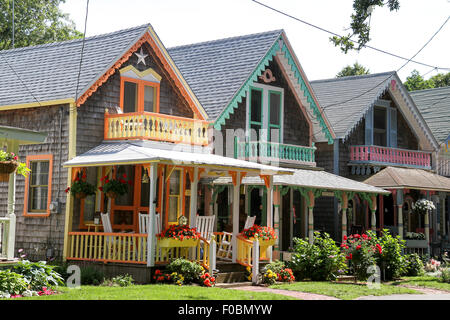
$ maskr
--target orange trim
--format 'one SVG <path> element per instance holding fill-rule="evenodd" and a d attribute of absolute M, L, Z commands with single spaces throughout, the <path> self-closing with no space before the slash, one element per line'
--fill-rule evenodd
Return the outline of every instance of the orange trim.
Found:
<path fill-rule="evenodd" d="M 201 174 L 207 170 L 204 168 L 198 168 L 198 180 L 200 180 Z"/>
<path fill-rule="evenodd" d="M 187 102 L 189 106 L 197 117 L 198 119 L 206 120 L 197 108 L 194 102 L 181 82 L 178 78 L 167 60 L 159 49 L 153 38 L 150 35 L 147 31 L 117 62 L 108 70 L 83 94 L 79 98 L 76 102 L 76 106 L 80 106 L 104 83 L 129 59 L 131 55 L 141 47 L 144 43 L 148 43 L 158 58 L 164 69 L 169 75 L 173 82 Z"/>
<path fill-rule="evenodd" d="M 267 189 L 271 188 L 270 187 L 270 176 L 268 175 L 259 175 L 261 179 L 265 180 L 264 181 L 264 183 Z"/>
<path fill-rule="evenodd" d="M 47 206 L 46 213 L 36 213 L 28 212 L 29 190 L 29 180 L 32 174 L 32 172 L 25 180 L 24 206 L 23 215 L 27 217 L 48 217 L 50 214 L 50 207 L 52 191 L 52 182 L 53 160 L 53 154 L 46 154 L 42 155 L 28 155 L 26 158 L 26 163 L 28 168 L 30 168 L 30 162 L 35 161 L 39 161 L 48 160 L 49 162 L 48 184 L 47 201 Z M 75 169 L 71 171 L 76 171 Z"/>
<path fill-rule="evenodd" d="M 159 104 L 160 88 L 160 84 L 156 82 L 152 82 L 138 79 L 121 76 L 120 95 L 120 107 L 123 112 L 124 85 L 125 82 L 131 82 L 137 84 L 137 108 L 136 112 L 144 112 L 144 97 L 145 91 L 144 86 L 149 86 L 155 88 L 155 99 L 154 103 L 156 108 L 155 114 L 158 114 L 160 108 Z M 120 115 L 123 116 L 123 114 Z M 131 113 L 126 113 L 129 114 Z"/>

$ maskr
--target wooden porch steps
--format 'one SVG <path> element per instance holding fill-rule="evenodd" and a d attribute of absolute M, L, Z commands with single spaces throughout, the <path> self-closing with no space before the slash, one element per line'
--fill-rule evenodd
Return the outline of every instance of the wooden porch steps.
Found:
<path fill-rule="evenodd" d="M 216 284 L 227 285 L 237 285 L 242 284 L 249 285 L 250 281 L 246 277 L 246 267 L 243 266 L 237 263 L 227 262 L 220 262 L 218 261 L 216 265 L 218 272 L 216 275 Z M 266 263 L 260 263 L 260 271 L 262 271 Z"/>

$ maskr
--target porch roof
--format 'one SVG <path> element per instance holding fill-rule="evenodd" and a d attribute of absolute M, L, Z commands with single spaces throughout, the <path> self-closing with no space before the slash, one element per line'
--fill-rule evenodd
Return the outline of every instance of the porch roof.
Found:
<path fill-rule="evenodd" d="M 416 169 L 392 167 L 386 167 L 386 168 L 364 181 L 364 182 L 373 186 L 381 187 L 387 189 L 413 189 L 435 191 L 439 191 L 450 192 L 450 179 L 428 171 L 420 169 Z"/>
<path fill-rule="evenodd" d="M 320 189 L 324 191 L 339 191 L 358 192 L 382 194 L 389 194 L 390 192 L 380 188 L 332 174 L 322 170 L 316 170 L 296 169 L 293 175 L 275 175 L 273 181 L 273 185 L 288 186 L 292 186 L 316 189 Z M 245 177 L 242 182 L 243 184 L 250 185 L 263 185 L 264 181 L 258 177 Z M 213 184 L 231 184 L 231 178 L 227 177 L 221 177 L 214 180 Z"/>
<path fill-rule="evenodd" d="M 276 167 L 212 154 L 208 148 L 196 148 L 187 145 L 159 144 L 143 141 L 128 141 L 124 142 L 106 142 L 64 163 L 64 167 L 79 167 L 120 165 L 135 164 L 146 164 L 154 162 L 159 162 L 177 165 L 192 166 L 204 166 L 213 170 L 226 171 L 238 171 L 257 172 L 257 174 L 273 175 L 276 174 L 292 174 L 294 170 L 290 169 Z"/>
<path fill-rule="evenodd" d="M 19 142 L 17 143 L 21 145 L 30 144 L 36 144 L 44 142 L 48 134 L 46 133 L 29 130 L 15 127 L 6 126 L 0 125 L 0 141 L 4 140 L 5 141 L 14 141 Z"/>

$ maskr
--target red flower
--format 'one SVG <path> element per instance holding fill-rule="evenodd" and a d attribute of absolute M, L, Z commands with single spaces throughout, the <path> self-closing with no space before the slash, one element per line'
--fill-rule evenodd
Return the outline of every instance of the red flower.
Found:
<path fill-rule="evenodd" d="M 67 187 L 65 190 L 66 194 L 67 193 L 70 191 L 70 187 Z"/>
<path fill-rule="evenodd" d="M 356 247 L 356 251 L 357 250 L 361 249 L 361 245 L 357 245 Z"/>
<path fill-rule="evenodd" d="M 343 240 L 346 241 L 347 240 L 347 236 L 344 235 Z"/>
<path fill-rule="evenodd" d="M 103 191 L 103 187 L 100 186 L 98 189 L 101 191 Z"/>
<path fill-rule="evenodd" d="M 123 178 L 127 178 L 127 176 L 125 172 L 123 175 Z"/>

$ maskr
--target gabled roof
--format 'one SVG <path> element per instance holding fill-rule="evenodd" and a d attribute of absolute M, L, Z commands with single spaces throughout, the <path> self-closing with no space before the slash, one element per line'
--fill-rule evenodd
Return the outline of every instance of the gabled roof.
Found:
<path fill-rule="evenodd" d="M 449 136 L 450 132 L 450 87 L 441 87 L 443 88 L 438 88 L 414 91 L 410 92 L 411 96 L 434 135 L 440 144 L 444 143 Z"/>
<path fill-rule="evenodd" d="M 169 55 L 150 24 L 145 25 L 87 38 L 53 43 L 42 45 L 0 51 L 0 109 L 13 108 L 20 106 L 35 106 L 75 102 L 79 106 L 120 67 L 143 43 L 147 42 L 161 61 L 163 66 L 200 120 L 206 118 L 206 114 Z M 82 50 L 83 54 L 80 68 L 80 59 Z M 78 79 L 79 69 L 81 74 Z"/>
<path fill-rule="evenodd" d="M 403 115 L 418 137 L 420 144 L 428 149 L 438 149 L 438 144 L 420 113 L 414 102 L 395 71 L 381 73 L 328 79 L 311 81 L 311 85 L 327 118 L 331 124 L 337 138 L 345 140 L 365 117 L 367 113 L 374 105 L 376 101 L 382 97 L 384 93 L 389 92 L 398 106 Z"/>
<path fill-rule="evenodd" d="M 0 107 L 20 104 L 33 103 L 37 100 L 41 102 L 65 99 L 75 99 L 82 44 L 82 39 L 74 40 L 0 51 Z M 81 95 L 95 78 L 101 74 L 133 44 L 147 31 L 149 24 L 142 26 L 86 38 L 85 43 L 77 96 Z"/>
<path fill-rule="evenodd" d="M 321 110 L 318 102 L 283 30 L 276 30 L 267 32 L 236 37 L 171 48 L 168 51 L 192 89 L 206 111 L 209 119 L 215 121 L 214 127 L 219 130 L 245 96 L 249 86 L 258 78 L 273 59 L 277 58 L 287 76 L 294 93 L 306 109 L 313 123 L 318 128 L 315 132 L 331 144 L 334 138 L 334 134 Z"/>
<path fill-rule="evenodd" d="M 232 97 L 251 74 L 256 66 L 281 35 L 282 30 L 267 32 L 223 39 L 169 48 L 168 52 L 191 87 L 207 113 L 210 119 L 216 119 L 230 101 Z"/>
<path fill-rule="evenodd" d="M 386 168 L 377 173 L 364 181 L 364 183 L 374 186 L 386 189 L 395 189 L 400 188 L 424 190 L 441 191 L 450 192 L 450 179 L 428 171 L 420 169 L 416 169 L 392 167 L 386 167 Z"/>

